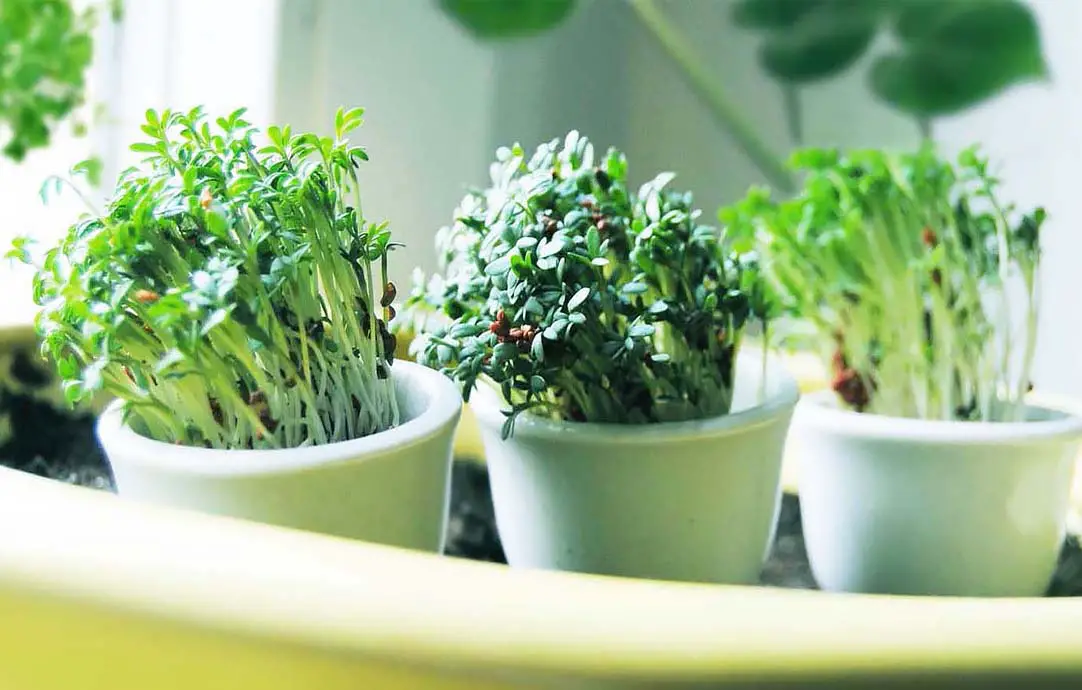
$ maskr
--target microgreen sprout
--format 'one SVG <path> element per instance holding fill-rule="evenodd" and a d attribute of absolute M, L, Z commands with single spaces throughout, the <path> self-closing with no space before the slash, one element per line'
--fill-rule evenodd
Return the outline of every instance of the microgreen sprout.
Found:
<path fill-rule="evenodd" d="M 456 211 L 454 224 L 439 230 L 440 271 L 429 278 L 419 275 L 406 306 L 415 312 L 435 311 L 440 318 L 422 319 L 424 328 L 415 350 L 420 360 L 459 381 L 466 400 L 479 380 L 499 388 L 507 406 L 503 437 L 511 436 L 516 418 L 525 412 L 557 420 L 626 424 L 639 424 L 704 418 L 729 413 L 733 394 L 734 361 L 747 321 L 759 312 L 754 265 L 743 265 L 714 227 L 701 225 L 690 193 L 672 190 L 672 173 L 660 174 L 632 194 L 627 187 L 628 164 L 624 155 L 613 148 L 595 164 L 593 144 L 573 130 L 563 139 L 543 143 L 529 158 L 520 145 L 498 149 L 488 190 L 469 192 Z"/>
<path fill-rule="evenodd" d="M 363 217 L 355 168 L 368 156 L 345 137 L 362 123 L 362 109 L 338 110 L 334 138 L 292 133 L 289 127 L 268 127 L 263 146 L 255 142 L 262 134 L 244 119 L 243 109 L 211 122 L 199 107 L 187 113 L 149 111 L 142 129 L 148 138 L 130 147 L 145 156 L 141 164 L 122 173 L 104 214 L 88 213 L 42 258 L 34 282 L 43 352 L 56 363 L 68 400 L 74 403 L 101 391 L 124 400 L 134 427 L 156 440 L 226 449 L 291 447 L 326 444 L 376 433 L 398 424 L 399 414 L 390 372 L 395 347 L 386 325 L 393 317 L 394 286 L 386 280 L 388 252 L 394 246 L 386 223 L 372 224 Z M 29 248 L 21 239 L 12 254 L 31 263 Z"/>
<path fill-rule="evenodd" d="M 1021 421 L 1036 344 L 1038 308 L 1039 233 L 1046 215 L 1042 208 L 1023 215 L 997 197 L 998 182 L 975 146 L 963 151 L 953 163 L 927 144 L 913 152 L 802 150 L 793 156 L 793 167 L 806 177 L 796 198 L 776 202 L 765 189 L 753 189 L 744 200 L 719 212 L 723 226 L 761 253 L 765 272 L 780 307 L 811 329 L 813 344 L 833 373 L 832 387 L 849 408 L 883 415 L 934 420 Z"/>

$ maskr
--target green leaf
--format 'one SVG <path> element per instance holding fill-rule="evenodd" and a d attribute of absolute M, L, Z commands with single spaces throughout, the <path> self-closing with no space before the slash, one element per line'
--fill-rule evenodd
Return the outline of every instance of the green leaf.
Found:
<path fill-rule="evenodd" d="M 468 323 L 460 323 L 454 325 L 450 330 L 451 336 L 457 338 L 466 338 L 473 337 L 487 330 L 484 326 L 478 324 Z"/>
<path fill-rule="evenodd" d="M 451 347 L 444 345 L 437 345 L 436 349 L 438 362 L 439 362 L 440 366 L 446 366 L 454 357 L 454 352 Z"/>
<path fill-rule="evenodd" d="M 733 23 L 737 26 L 745 28 L 775 29 L 788 27 L 794 24 L 802 17 L 824 3 L 824 0 L 738 0 L 732 5 L 731 16 Z M 877 3 L 882 0 L 870 0 Z"/>
<path fill-rule="evenodd" d="M 86 366 L 83 371 L 82 387 L 83 392 L 88 393 L 97 391 L 101 389 L 103 381 L 102 373 L 108 365 L 108 361 L 103 359 L 99 359 Z"/>
<path fill-rule="evenodd" d="M 565 248 L 565 244 L 562 236 L 555 236 L 550 240 L 543 240 L 538 247 L 538 256 L 544 258 L 555 256 Z"/>
<path fill-rule="evenodd" d="M 543 342 L 543 337 L 541 333 L 534 336 L 531 346 L 531 354 L 537 362 L 543 362 L 545 356 Z"/>
<path fill-rule="evenodd" d="M 89 184 L 97 186 L 100 182 L 104 165 L 101 159 L 97 157 L 91 157 L 76 164 L 72 169 L 72 174 L 78 174 L 85 175 Z"/>
<path fill-rule="evenodd" d="M 550 30 L 564 21 L 575 8 L 575 0 L 440 0 L 441 9 L 476 37 L 487 40 L 535 35 Z"/>
<path fill-rule="evenodd" d="M 591 292 L 589 287 L 583 287 L 576 292 L 570 299 L 567 304 L 567 309 L 571 311 L 575 310 L 589 297 Z"/>
<path fill-rule="evenodd" d="M 1039 27 L 1031 9 L 1017 0 L 971 0 L 947 11 L 925 2 L 917 2 L 899 15 L 896 30 L 906 39 L 899 51 L 879 57 L 870 72 L 870 85 L 875 94 L 889 104 L 911 115 L 928 117 L 952 114 L 977 105 L 1018 84 L 1047 78 L 1047 68 L 1042 54 Z"/>
<path fill-rule="evenodd" d="M 225 321 L 228 315 L 227 309 L 216 309 L 203 325 L 201 331 L 204 336 L 206 335 L 217 326 Z"/>
<path fill-rule="evenodd" d="M 515 358 L 518 352 L 517 346 L 514 343 L 508 342 L 497 344 L 493 351 L 492 363 L 497 365 Z"/>
<path fill-rule="evenodd" d="M 544 308 L 541 302 L 536 297 L 532 296 L 527 299 L 524 307 L 526 312 L 531 314 L 540 315 L 544 314 Z"/>
<path fill-rule="evenodd" d="M 155 372 L 160 374 L 176 364 L 182 362 L 185 358 L 178 348 L 171 348 L 158 361 L 155 368 Z"/>
<path fill-rule="evenodd" d="M 519 276 L 525 275 L 528 270 L 528 266 L 525 259 L 520 254 L 512 254 L 510 257 L 510 266 L 512 271 Z"/>
<path fill-rule="evenodd" d="M 487 276 L 500 276 L 504 275 L 510 270 L 511 264 L 511 260 L 509 255 L 505 255 L 486 265 L 484 271 Z"/>
<path fill-rule="evenodd" d="M 81 136 L 82 119 L 73 119 L 77 109 L 85 103 L 86 75 L 93 53 L 94 41 L 93 32 L 97 14 L 94 3 L 78 3 L 67 0 L 3 0 L 0 4 L 0 52 L 3 56 L 0 68 L 0 154 L 16 162 L 22 161 L 31 150 L 47 147 L 57 126 L 71 124 L 76 136 Z"/>
<path fill-rule="evenodd" d="M 506 440 L 510 438 L 513 433 L 514 423 L 516 418 L 513 414 L 508 416 L 501 426 L 501 439 Z"/>
<path fill-rule="evenodd" d="M 718 297 L 716 293 L 710 292 L 712 293 L 707 294 L 702 305 L 703 310 L 708 313 L 713 313 L 718 304 Z"/>
<path fill-rule="evenodd" d="M 774 32 L 766 37 L 760 48 L 759 59 L 765 70 L 775 78 L 791 84 L 805 84 L 837 75 L 852 66 L 867 50 L 875 36 L 877 27 L 875 19 L 870 13 L 857 11 L 837 3 L 830 3 L 805 14 L 795 24 L 784 31 Z M 873 5 L 880 0 L 872 0 Z"/>
<path fill-rule="evenodd" d="M 59 194 L 64 182 L 62 178 L 54 175 L 46 178 L 43 182 L 39 189 L 39 196 L 44 204 L 48 204 L 51 199 Z"/>
<path fill-rule="evenodd" d="M 598 256 L 601 242 L 600 238 L 600 234 L 596 226 L 592 226 L 588 229 L 586 237 L 588 250 L 591 257 L 595 257 Z"/>
<path fill-rule="evenodd" d="M 654 334 L 655 330 L 654 326 L 650 324 L 638 323 L 631 326 L 628 331 L 628 337 L 633 338 L 641 338 L 648 337 Z"/>

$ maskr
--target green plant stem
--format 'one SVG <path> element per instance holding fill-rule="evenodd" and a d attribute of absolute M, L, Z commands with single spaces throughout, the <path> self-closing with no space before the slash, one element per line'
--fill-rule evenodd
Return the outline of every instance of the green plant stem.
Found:
<path fill-rule="evenodd" d="M 783 97 L 787 123 L 790 139 L 794 146 L 803 146 L 804 140 L 803 114 L 800 89 L 795 86 L 784 86 L 783 91 Z"/>
<path fill-rule="evenodd" d="M 784 167 L 781 156 L 775 154 L 720 86 L 711 79 L 710 73 L 686 46 L 686 42 L 675 26 L 666 19 L 652 0 L 630 0 L 630 6 L 642 24 L 679 68 L 686 82 L 708 108 L 721 127 L 725 129 L 774 187 L 787 194 L 795 190 L 794 182 Z"/>
<path fill-rule="evenodd" d="M 932 119 L 925 117 L 920 117 L 917 121 L 921 139 L 924 141 L 930 141 L 934 137 Z"/>

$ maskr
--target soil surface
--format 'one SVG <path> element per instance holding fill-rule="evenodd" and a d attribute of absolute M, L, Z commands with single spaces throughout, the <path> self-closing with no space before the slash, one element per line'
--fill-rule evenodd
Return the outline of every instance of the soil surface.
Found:
<path fill-rule="evenodd" d="M 89 414 L 75 414 L 58 407 L 54 401 L 33 391 L 46 381 L 24 352 L 0 362 L 0 376 L 6 379 L 0 387 L 0 464 L 59 481 L 110 491 L 114 489 L 112 476 L 94 435 L 94 418 Z M 467 460 L 454 463 L 446 552 L 448 556 L 500 563 L 506 562 L 496 526 L 487 474 L 484 465 Z M 795 496 L 785 496 L 775 542 L 762 574 L 761 583 L 767 586 L 814 589 L 816 585 L 808 564 L 802 536 L 799 503 Z M 1049 596 L 1082 596 L 1082 550 L 1077 539 L 1073 537 L 1065 544 L 1055 578 Z"/>

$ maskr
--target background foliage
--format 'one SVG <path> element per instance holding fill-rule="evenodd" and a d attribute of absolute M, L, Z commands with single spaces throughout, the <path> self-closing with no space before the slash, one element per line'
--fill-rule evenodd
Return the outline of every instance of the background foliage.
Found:
<path fill-rule="evenodd" d="M 1019 0 L 731 0 L 732 24 L 759 37 L 758 62 L 783 90 L 791 138 L 799 145 L 802 139 L 800 91 L 860 68 L 870 91 L 879 101 L 916 120 L 926 136 L 930 134 L 932 119 L 971 109 L 1022 83 L 1048 78 L 1037 21 L 1027 4 Z M 751 118 L 745 117 L 740 104 L 730 101 L 714 67 L 703 61 L 657 0 L 625 0 L 629 10 L 675 65 L 725 133 L 734 140 L 777 189 L 790 192 L 796 189 L 779 155 L 770 150 Z M 554 29 L 569 18 L 580 0 L 440 0 L 440 7 L 470 33 L 485 41 L 537 35 Z"/>
<path fill-rule="evenodd" d="M 86 86 L 85 75 L 93 56 L 93 31 L 100 8 L 93 6 L 78 12 L 69 0 L 3 0 L 0 4 L 0 146 L 0 154 L 16 162 L 23 160 L 29 151 L 47 146 L 57 125 L 75 112 L 84 102 Z M 110 10 L 115 14 L 119 13 L 119 3 L 114 2 Z"/>

